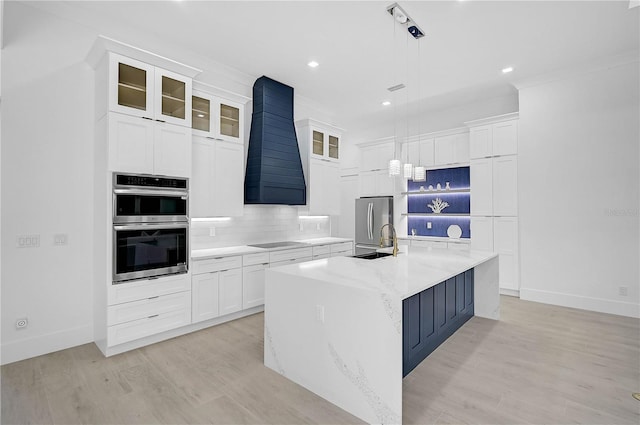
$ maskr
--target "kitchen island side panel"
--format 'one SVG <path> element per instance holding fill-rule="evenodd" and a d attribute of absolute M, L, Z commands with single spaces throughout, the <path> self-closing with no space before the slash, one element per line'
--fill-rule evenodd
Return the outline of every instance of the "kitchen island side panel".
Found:
<path fill-rule="evenodd" d="M 376 290 L 363 290 L 278 272 L 277 268 L 266 271 L 264 361 L 266 366 L 367 422 L 372 424 L 402 423 L 402 302 L 399 297 Z M 310 268 L 317 262 L 307 263 Z"/>

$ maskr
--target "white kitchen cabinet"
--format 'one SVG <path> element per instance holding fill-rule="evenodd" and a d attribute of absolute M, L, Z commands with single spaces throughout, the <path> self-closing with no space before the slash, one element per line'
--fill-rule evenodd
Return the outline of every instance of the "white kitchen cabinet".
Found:
<path fill-rule="evenodd" d="M 165 122 L 187 127 L 191 127 L 191 105 L 192 79 L 183 75 L 133 59 L 114 53 L 109 53 L 109 109 L 114 112 Z"/>
<path fill-rule="evenodd" d="M 339 242 L 341 243 L 331 244 L 330 247 L 330 253 L 331 257 L 338 256 L 349 256 L 353 255 L 353 242 Z"/>
<path fill-rule="evenodd" d="M 506 155 L 512 155 L 517 154 L 518 128 L 518 124 L 517 120 L 509 120 L 492 124 L 475 126 L 470 128 L 470 158 L 472 159 Z"/>
<path fill-rule="evenodd" d="M 484 158 L 492 156 L 493 149 L 492 146 L 493 134 L 491 125 L 485 125 L 483 126 L 472 127 L 470 130 L 470 159 L 475 159 Z"/>
<path fill-rule="evenodd" d="M 194 323 L 218 317 L 219 315 L 219 273 L 215 272 L 196 275 L 192 275 L 192 322 Z"/>
<path fill-rule="evenodd" d="M 216 98 L 214 119 L 217 118 L 217 125 L 215 126 L 216 134 L 216 138 L 230 142 L 234 142 L 244 144 L 244 104 L 221 98 Z"/>
<path fill-rule="evenodd" d="M 244 203 L 244 190 L 243 186 L 244 180 L 244 150 L 241 144 L 194 135 L 192 147 L 191 212 L 191 217 L 234 216 L 242 216 Z"/>
<path fill-rule="evenodd" d="M 434 161 L 435 165 L 444 165 L 464 163 L 469 163 L 469 134 L 465 132 L 466 133 L 461 133 L 436 137 L 434 140 Z"/>
<path fill-rule="evenodd" d="M 517 154 L 518 128 L 518 121 L 516 120 L 504 121 L 506 122 L 497 123 L 493 125 L 493 143 L 492 141 L 493 156 L 512 155 Z"/>
<path fill-rule="evenodd" d="M 191 173 L 191 134 L 188 128 L 167 123 L 153 122 L 154 130 L 153 157 L 154 161 L 153 174 L 184 177 L 190 177 Z"/>
<path fill-rule="evenodd" d="M 392 196 L 396 190 L 396 181 L 394 177 L 389 177 L 388 170 L 384 169 L 385 170 L 369 171 L 364 171 L 360 173 L 359 180 L 359 192 L 361 197 L 370 196 Z"/>
<path fill-rule="evenodd" d="M 418 166 L 429 167 L 435 165 L 434 148 L 435 141 L 434 138 L 427 138 L 422 140 L 409 142 L 403 145 L 403 163 L 410 163 L 414 166 Z"/>
<path fill-rule="evenodd" d="M 517 156 L 512 155 L 493 158 L 493 216 L 513 216 L 517 215 Z"/>
<path fill-rule="evenodd" d="M 109 134 L 108 138 L 109 152 L 109 170 L 114 171 L 148 174 L 153 174 L 177 177 L 190 177 L 191 147 L 189 130 L 183 127 L 166 123 L 142 119 L 138 117 L 110 112 L 109 117 Z"/>
<path fill-rule="evenodd" d="M 493 217 L 489 216 L 472 216 L 470 223 L 470 232 L 471 236 L 470 241 L 471 249 L 475 250 L 494 251 L 494 240 Z"/>
<path fill-rule="evenodd" d="M 312 249 L 312 257 L 314 260 L 323 258 L 327 258 L 331 256 L 330 255 L 331 249 L 329 245 L 319 245 L 317 246 L 313 246 Z"/>
<path fill-rule="evenodd" d="M 219 272 L 219 313 L 221 316 L 242 310 L 243 304 L 243 283 L 242 278 L 243 276 L 242 269 L 238 268 Z"/>
<path fill-rule="evenodd" d="M 339 164 L 323 159 L 311 158 L 309 162 L 309 171 L 307 176 L 309 213 L 311 215 L 340 215 L 340 173 Z"/>
<path fill-rule="evenodd" d="M 394 158 L 394 145 L 392 141 L 380 144 L 361 147 L 360 169 L 361 171 L 384 170 L 388 170 L 389 161 Z"/>
<path fill-rule="evenodd" d="M 470 212 L 472 216 L 489 216 L 493 215 L 493 158 L 484 158 L 482 159 L 474 159 L 470 161 L 470 184 L 471 188 L 470 203 Z"/>
<path fill-rule="evenodd" d="M 518 238 L 518 221 L 517 217 L 495 217 L 493 222 L 494 230 L 494 251 L 499 254 L 499 284 L 500 288 L 512 291 L 519 291 L 519 271 Z"/>
<path fill-rule="evenodd" d="M 269 263 L 262 263 L 243 267 L 243 288 L 242 305 L 243 309 L 247 309 L 265 304 L 264 303 L 265 270 L 269 267 Z"/>
<path fill-rule="evenodd" d="M 108 121 L 108 145 L 109 155 L 108 166 L 110 171 L 117 171 L 135 173 L 153 174 L 154 168 L 154 127 L 151 121 L 141 119 L 138 117 L 114 113 L 110 113 Z"/>

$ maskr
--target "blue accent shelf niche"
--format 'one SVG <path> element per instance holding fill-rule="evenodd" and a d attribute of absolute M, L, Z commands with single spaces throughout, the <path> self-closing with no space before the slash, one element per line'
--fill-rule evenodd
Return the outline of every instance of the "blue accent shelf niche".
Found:
<path fill-rule="evenodd" d="M 407 234 L 411 236 L 414 229 L 417 236 L 448 237 L 447 232 L 450 225 L 458 225 L 462 230 L 462 238 L 470 238 L 470 167 L 458 167 L 442 169 L 427 170 L 427 177 L 425 182 L 408 181 L 407 201 Z M 433 213 L 428 204 L 432 205 L 437 198 L 449 204 L 441 213 Z M 449 181 L 449 190 L 444 189 Z M 436 190 L 439 183 L 442 190 Z M 431 229 L 428 228 L 428 223 L 431 223 Z M 429 191 L 430 185 L 433 189 Z"/>

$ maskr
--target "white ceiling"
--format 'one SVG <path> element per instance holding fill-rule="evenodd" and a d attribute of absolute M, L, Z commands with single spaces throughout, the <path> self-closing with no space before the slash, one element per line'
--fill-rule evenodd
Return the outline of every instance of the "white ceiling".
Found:
<path fill-rule="evenodd" d="M 156 38 L 159 46 L 168 42 L 241 71 L 255 78 L 266 75 L 294 87 L 297 93 L 336 113 L 337 123 L 348 127 L 366 121 L 366 117 L 393 116 L 381 103 L 385 99 L 395 100 L 395 105 L 402 105 L 407 99 L 415 104 L 418 96 L 433 107 L 448 99 L 450 103 L 478 96 L 513 92 L 513 82 L 530 79 L 538 75 L 578 66 L 589 66 L 621 54 L 638 55 L 640 47 L 640 7 L 630 9 L 628 0 L 614 1 L 399 1 L 401 5 L 427 34 L 419 42 L 405 36 L 405 31 L 385 10 L 394 1 L 261 1 L 257 2 L 189 1 L 78 1 L 29 3 L 94 28 L 100 33 L 134 45 L 138 33 Z M 385 88 L 403 82 L 409 89 L 397 92 L 397 100 Z M 313 70 L 305 64 L 313 58 L 321 65 Z M 509 64 L 516 70 L 504 76 L 501 69 Z"/>

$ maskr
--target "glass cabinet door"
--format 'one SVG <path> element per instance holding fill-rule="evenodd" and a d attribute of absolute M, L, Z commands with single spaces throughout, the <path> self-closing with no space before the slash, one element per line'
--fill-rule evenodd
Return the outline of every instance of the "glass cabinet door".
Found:
<path fill-rule="evenodd" d="M 240 137 L 240 109 L 236 107 L 220 102 L 220 136 L 227 136 L 236 139 Z"/>
<path fill-rule="evenodd" d="M 197 96 L 193 95 L 192 98 L 192 128 L 198 130 L 203 131 L 209 133 L 211 132 L 211 123 L 210 119 L 211 107 L 211 103 L 210 99 L 206 99 L 202 97 Z"/>
<path fill-rule="evenodd" d="M 185 119 L 186 115 L 186 83 L 163 75 L 161 79 L 162 90 L 161 88 L 162 101 L 161 105 L 162 111 L 162 115 L 181 119 Z"/>
<path fill-rule="evenodd" d="M 318 155 L 320 156 L 324 155 L 324 133 L 314 130 L 313 129 L 312 151 L 314 155 Z"/>
<path fill-rule="evenodd" d="M 328 156 L 331 158 L 335 159 L 339 159 L 339 139 L 337 136 L 333 136 L 329 135 L 328 152 Z"/>
<path fill-rule="evenodd" d="M 154 106 L 153 101 L 154 67 L 150 65 L 136 60 L 113 53 L 109 53 L 109 87 L 108 91 L 109 103 L 109 110 L 120 113 L 152 119 Z"/>
<path fill-rule="evenodd" d="M 121 62 L 118 62 L 118 89 L 117 104 L 123 106 L 143 110 L 147 110 L 147 71 Z"/>

